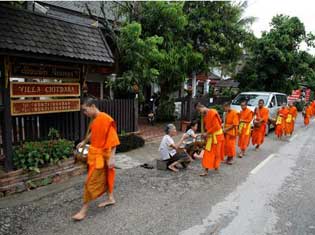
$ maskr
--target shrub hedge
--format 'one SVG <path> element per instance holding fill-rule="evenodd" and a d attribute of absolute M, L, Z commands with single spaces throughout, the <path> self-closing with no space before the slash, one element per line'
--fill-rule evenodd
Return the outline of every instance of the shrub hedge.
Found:
<path fill-rule="evenodd" d="M 145 142 L 145 140 L 141 137 L 134 134 L 130 134 L 132 135 L 124 135 L 119 137 L 120 141 L 120 145 L 117 147 L 116 152 L 119 153 L 126 152 L 140 147 L 144 146 Z"/>

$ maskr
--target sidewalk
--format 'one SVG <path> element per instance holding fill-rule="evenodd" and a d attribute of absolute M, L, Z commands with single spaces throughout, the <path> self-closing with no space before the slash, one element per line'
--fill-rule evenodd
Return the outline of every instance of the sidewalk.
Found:
<path fill-rule="evenodd" d="M 79 184 L 83 184 L 86 174 L 71 178 L 70 180 L 63 183 L 53 184 L 38 188 L 34 190 L 24 192 L 19 194 L 15 194 L 4 198 L 0 198 L 0 209 L 2 208 L 14 206 L 27 203 L 34 201 L 39 200 L 51 194 L 55 194 L 66 190 Z M 141 148 L 136 149 L 125 153 L 116 154 L 116 160 L 115 165 L 118 170 L 131 169 L 141 165 L 145 163 L 150 163 L 156 168 L 155 160 L 160 158 L 159 152 L 158 150 L 160 142 L 162 138 L 158 136 L 158 138 L 151 139 L 151 142 L 147 143 Z M 174 139 L 178 141 L 182 134 L 180 131 Z"/>

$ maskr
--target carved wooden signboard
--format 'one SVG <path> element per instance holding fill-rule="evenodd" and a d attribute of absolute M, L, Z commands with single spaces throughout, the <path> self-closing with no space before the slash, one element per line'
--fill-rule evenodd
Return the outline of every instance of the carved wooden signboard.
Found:
<path fill-rule="evenodd" d="M 11 97 L 13 98 L 24 97 L 52 97 L 50 96 L 57 97 L 75 97 L 80 96 L 80 84 L 78 83 L 41 83 L 21 82 L 12 82 L 10 86 L 11 90 Z"/>
<path fill-rule="evenodd" d="M 18 63 L 18 62 L 12 65 L 12 77 L 23 78 L 31 78 L 52 79 L 79 79 L 80 77 L 80 68 L 75 67 L 71 67 L 59 65 L 44 64 L 34 63 Z"/>
<path fill-rule="evenodd" d="M 25 115 L 36 114 L 53 113 L 66 112 L 79 111 L 80 109 L 80 99 L 50 99 L 48 100 L 11 100 L 11 115 L 14 116 Z"/>

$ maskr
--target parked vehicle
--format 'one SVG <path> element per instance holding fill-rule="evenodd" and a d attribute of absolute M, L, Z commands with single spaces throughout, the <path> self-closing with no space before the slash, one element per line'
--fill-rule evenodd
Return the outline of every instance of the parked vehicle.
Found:
<path fill-rule="evenodd" d="M 269 119 L 274 119 L 276 118 L 278 109 L 280 108 L 283 103 L 287 103 L 287 95 L 283 93 L 271 92 L 241 92 L 232 102 L 231 107 L 239 112 L 241 109 L 240 105 L 241 101 L 246 100 L 249 108 L 254 111 L 255 109 L 258 105 L 258 101 L 263 98 L 266 107 L 269 109 Z M 266 129 L 266 135 L 268 134 L 270 129 L 275 127 L 274 126 L 271 122 L 269 122 Z"/>

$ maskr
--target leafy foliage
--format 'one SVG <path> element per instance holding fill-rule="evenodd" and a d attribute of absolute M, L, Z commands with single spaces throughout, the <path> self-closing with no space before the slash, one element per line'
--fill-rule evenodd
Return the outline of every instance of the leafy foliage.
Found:
<path fill-rule="evenodd" d="M 54 138 L 59 135 L 58 131 L 51 129 L 50 134 L 50 140 L 41 141 L 35 142 L 26 142 L 19 146 L 14 147 L 13 160 L 16 168 L 21 169 L 19 168 L 25 169 L 39 173 L 40 171 L 40 167 L 42 167 L 50 164 L 51 165 L 57 164 L 60 160 L 69 158 L 72 154 L 74 143 L 70 141 L 64 139 Z"/>
<path fill-rule="evenodd" d="M 142 26 L 138 23 L 134 22 L 122 27 L 121 32 L 118 43 L 121 52 L 120 57 L 120 70 L 119 78 L 112 85 L 115 90 L 120 93 L 127 93 L 125 92 L 133 93 L 133 86 L 135 85 L 139 86 L 141 91 L 143 86 L 155 80 L 159 74 L 157 67 L 158 62 L 163 56 L 158 49 L 158 45 L 161 45 L 163 41 L 163 38 L 156 36 L 141 38 L 142 34 Z"/>
<path fill-rule="evenodd" d="M 242 18 L 242 15 L 247 5 L 246 2 L 237 4 L 226 1 L 209 1 L 191 2 L 187 2 L 185 2 L 184 9 L 189 22 L 185 31 L 185 38 L 193 45 L 194 49 L 203 55 L 203 60 L 201 66 L 199 66 L 199 71 L 208 71 L 209 67 L 220 67 L 225 74 L 234 70 L 243 53 L 244 47 L 247 43 L 252 38 L 252 34 L 249 32 L 248 27 L 256 18 Z M 198 72 L 198 67 L 196 71 Z"/>
<path fill-rule="evenodd" d="M 262 37 L 257 39 L 252 42 L 246 64 L 241 72 L 239 73 L 237 78 L 240 82 L 241 89 L 250 90 L 280 91 L 289 93 L 296 84 L 303 79 L 314 78 L 314 72 L 313 68 L 314 64 L 314 60 L 307 52 L 299 50 L 301 43 L 306 43 L 312 47 L 314 36 L 306 33 L 303 23 L 296 17 L 290 17 L 282 15 L 278 15 L 273 18 L 271 24 L 271 31 L 263 33 Z"/>
<path fill-rule="evenodd" d="M 162 99 L 161 98 L 160 104 L 157 111 L 157 116 L 159 121 L 174 121 L 175 119 L 175 112 L 174 114 L 175 108 L 175 104 L 173 99 L 169 99 L 166 98 Z"/>

